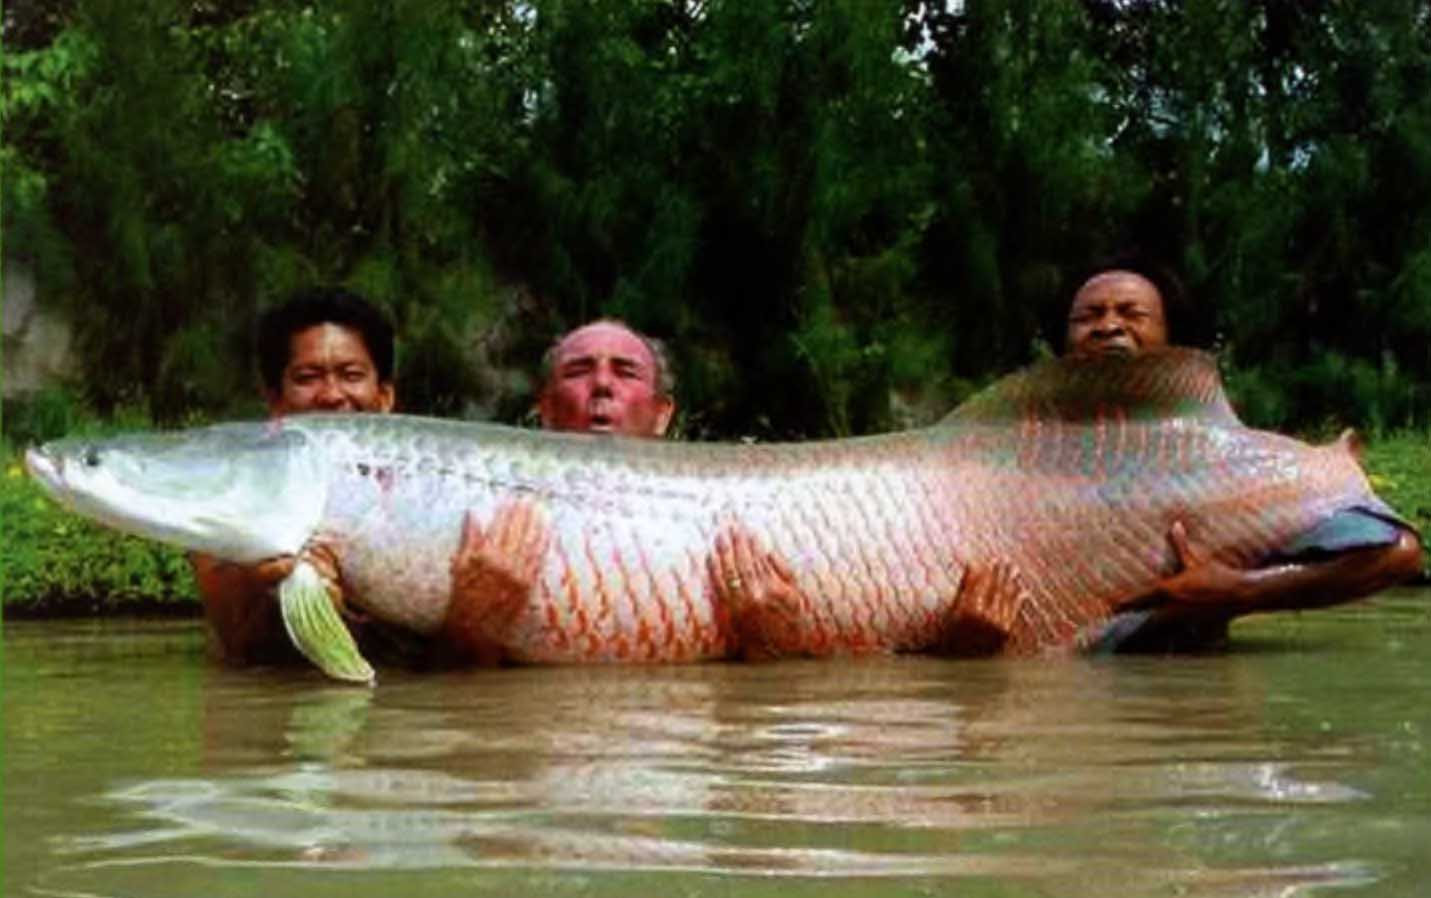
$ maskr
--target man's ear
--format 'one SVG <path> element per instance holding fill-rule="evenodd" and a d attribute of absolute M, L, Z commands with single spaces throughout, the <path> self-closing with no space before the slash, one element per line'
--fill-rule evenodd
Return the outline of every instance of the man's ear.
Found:
<path fill-rule="evenodd" d="M 548 392 L 544 387 L 538 395 L 534 406 L 541 428 L 548 430 L 553 429 L 551 424 L 552 418 L 551 398 Z"/>
<path fill-rule="evenodd" d="M 674 398 L 669 396 L 664 396 L 659 398 L 662 408 L 658 413 L 655 423 L 654 435 L 658 437 L 664 437 L 668 429 L 676 409 Z"/>
<path fill-rule="evenodd" d="M 267 388 L 263 387 L 260 392 L 266 407 L 269 417 L 278 417 L 287 413 L 287 409 L 283 402 L 281 391 L 274 391 Z"/>
<path fill-rule="evenodd" d="M 392 382 L 379 383 L 378 403 L 380 412 L 385 413 L 391 412 L 395 406 L 396 399 L 395 386 Z"/>

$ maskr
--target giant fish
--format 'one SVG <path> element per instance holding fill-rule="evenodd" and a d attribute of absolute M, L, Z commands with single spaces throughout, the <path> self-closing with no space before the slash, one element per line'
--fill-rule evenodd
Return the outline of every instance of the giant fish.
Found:
<path fill-rule="evenodd" d="M 529 599 L 496 636 L 507 658 L 533 663 L 690 662 L 736 655 L 763 609 L 729 607 L 709 564 L 718 537 L 736 527 L 784 562 L 806 602 L 776 641 L 786 652 L 821 655 L 871 651 L 934 651 L 952 647 L 978 571 L 1014 571 L 1008 650 L 1030 653 L 1095 643 L 1144 599 L 1178 566 L 1167 536 L 1174 521 L 1216 558 L 1239 567 L 1256 564 L 1350 512 L 1360 523 L 1350 537 L 1337 533 L 1335 550 L 1390 543 L 1406 526 L 1373 492 L 1347 439 L 1321 447 L 1244 426 L 1230 409 L 1212 357 L 1186 349 L 1122 359 L 1048 361 L 998 382 L 931 427 L 883 435 L 788 444 L 694 444 L 529 431 L 502 426 L 397 415 L 308 415 L 91 441 L 61 440 L 28 452 L 27 467 L 53 498 L 109 526 L 241 563 L 296 552 L 317 536 L 332 542 L 351 599 L 373 618 L 422 635 L 438 631 L 450 604 L 450 567 L 467 513 L 489 522 L 502 506 L 522 500 L 538 508 L 550 537 Z M 338 677 L 370 679 L 311 569 L 301 564 L 281 591 L 291 634 L 310 657 Z"/>

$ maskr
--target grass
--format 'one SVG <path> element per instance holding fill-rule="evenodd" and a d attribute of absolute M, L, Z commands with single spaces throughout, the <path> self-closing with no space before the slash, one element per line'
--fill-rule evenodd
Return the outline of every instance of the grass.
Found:
<path fill-rule="evenodd" d="M 1431 541 L 1431 432 L 1419 433 L 1402 433 L 1377 440 L 1368 446 L 1364 460 L 1373 486 L 1379 495 L 1420 530 L 1424 541 Z"/>
<path fill-rule="evenodd" d="M 180 551 L 108 530 L 64 511 L 46 498 L 24 472 L 19 455 L 7 446 L 0 450 L 3 467 L 0 483 L 0 598 L 5 617 L 130 613 L 198 613 L 199 606 L 188 564 Z M 1380 439 L 1368 447 L 1365 460 L 1375 490 L 1427 536 L 1431 538 L 1431 433 L 1407 433 Z"/>

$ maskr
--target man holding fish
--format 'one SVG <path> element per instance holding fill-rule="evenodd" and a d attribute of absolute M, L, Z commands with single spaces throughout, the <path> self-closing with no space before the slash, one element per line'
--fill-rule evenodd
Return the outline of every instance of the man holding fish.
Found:
<path fill-rule="evenodd" d="M 1297 560 L 1287 556 L 1257 568 L 1235 568 L 1191 542 L 1184 523 L 1175 520 L 1167 534 L 1180 569 L 1160 582 L 1154 595 L 1138 597 L 1137 608 L 1156 607 L 1158 612 L 1134 611 L 1087 638 L 1086 648 L 1108 651 L 1161 651 L 1210 647 L 1225 640 L 1229 621 L 1244 613 L 1335 604 L 1350 596 L 1368 595 L 1413 578 L 1420 570 L 1422 558 L 1419 537 L 1406 526 L 1356 511 L 1336 515 L 1296 546 Z M 1168 347 L 1175 324 L 1192 331 L 1190 309 L 1176 279 L 1150 260 L 1128 254 L 1099 267 L 1079 285 L 1066 314 L 1065 355 L 1086 360 L 1109 356 L 1131 356 Z M 712 581 L 722 600 L 734 606 L 757 605 L 785 609 L 789 615 L 809 606 L 787 564 L 777 553 L 767 552 L 745 529 L 733 526 L 720 536 L 711 559 Z M 1011 621 L 1022 587 L 1017 572 L 997 563 L 991 570 L 975 571 L 988 612 L 980 615 L 995 627 Z M 975 647 L 956 645 L 949 648 L 960 652 Z"/>
<path fill-rule="evenodd" d="M 258 350 L 265 402 L 271 417 L 317 412 L 387 413 L 395 406 L 393 330 L 381 312 L 358 295 L 341 289 L 318 288 L 297 295 L 260 319 Z M 674 378 L 662 345 L 615 320 L 598 320 L 558 338 L 544 358 L 544 383 L 537 406 L 544 429 L 658 438 L 666 432 L 674 412 Z M 527 599 L 545 544 L 545 531 L 532 504 L 519 502 L 500 508 L 486 529 L 467 517 L 461 548 L 453 563 L 455 601 L 443 634 L 463 657 L 496 660 L 477 635 L 476 622 L 462 612 L 479 596 L 484 608 Z M 297 559 L 290 555 L 250 565 L 232 564 L 201 553 L 190 554 L 217 655 L 233 664 L 297 658 L 284 634 L 275 596 L 276 586 L 292 572 Z M 336 557 L 320 542 L 304 552 L 326 579 L 330 593 L 355 630 L 362 636 L 363 616 L 345 606 Z"/>
<path fill-rule="evenodd" d="M 579 327 L 556 340 L 543 357 L 543 383 L 536 406 L 543 429 L 640 438 L 660 438 L 666 433 L 675 410 L 673 372 L 662 344 L 613 319 L 601 319 Z M 549 543 L 549 528 L 539 509 L 533 503 L 519 500 L 499 507 L 485 528 L 470 513 L 465 517 L 460 548 L 452 563 L 453 596 L 440 634 L 461 658 L 486 663 L 501 661 L 501 632 L 527 604 Z"/>
<path fill-rule="evenodd" d="M 341 289 L 317 288 L 297 294 L 262 317 L 258 330 L 258 357 L 264 397 L 270 417 L 316 412 L 391 412 L 395 403 L 393 329 L 383 314 L 359 295 Z M 195 551 L 190 557 L 217 655 L 232 663 L 297 658 L 285 634 L 274 594 L 277 584 L 291 574 L 297 558 L 288 555 L 252 565 L 234 564 Z M 332 597 L 342 607 L 337 564 L 332 552 L 319 542 L 306 553 L 329 584 Z"/>
<path fill-rule="evenodd" d="M 1353 510 L 1335 516 L 1302 541 L 1292 557 L 1276 559 L 1265 566 L 1243 569 L 1230 566 L 1192 543 L 1181 520 L 1172 524 L 1168 536 L 1181 569 L 1160 582 L 1155 598 L 1168 602 L 1163 613 L 1107 648 L 1160 650 L 1204 646 L 1224 640 L 1230 619 L 1253 611 L 1311 607 L 1337 603 L 1349 595 L 1368 595 L 1415 577 L 1421 567 L 1421 546 L 1416 534 L 1407 527 Z M 1079 286 L 1068 310 L 1064 352 L 1071 357 L 1129 356 L 1171 345 L 1175 321 L 1186 320 L 1186 304 L 1177 281 L 1151 261 L 1130 256 L 1100 267 Z"/>
<path fill-rule="evenodd" d="M 1172 541 L 1181 562 L 1200 562 L 1159 582 L 1153 606 L 1140 606 L 1141 621 L 1135 630 L 1148 631 L 1150 621 L 1221 625 L 1235 615 L 1254 610 L 1324 604 L 1368 593 L 1412 574 L 1420 562 L 1418 541 L 1406 528 L 1372 516 L 1375 534 L 1317 533 L 1300 548 L 1324 551 L 1332 560 L 1321 564 L 1288 564 L 1249 573 L 1200 557 L 1174 523 Z M 612 433 L 636 421 L 653 437 L 664 431 L 674 406 L 659 388 L 656 353 L 636 334 L 613 322 L 601 322 L 567 337 L 579 363 L 568 369 L 570 387 L 590 382 L 561 399 L 562 343 L 558 345 L 540 406 L 546 426 L 557 428 L 578 424 Z M 322 325 L 288 334 L 286 363 L 277 381 L 265 375 L 271 410 L 278 414 L 323 409 L 384 412 L 392 408 L 391 367 L 385 373 L 366 340 L 359 340 L 368 358 L 355 367 L 343 363 L 353 327 Z M 461 550 L 454 564 L 449 618 L 473 607 L 461 597 L 474 591 L 463 583 L 464 571 L 491 569 L 491 564 L 468 562 L 483 555 L 516 564 L 509 591 L 482 589 L 475 606 L 484 613 L 441 625 L 442 635 L 467 634 L 469 648 L 498 648 L 500 639 L 485 647 L 505 608 L 511 614 L 522 608 L 534 576 L 530 559 L 543 557 L 547 527 L 535 508 L 510 500 L 499 504 L 484 532 L 469 516 Z M 773 624 L 806 606 L 780 556 L 762 550 L 752 536 L 733 526 L 718 538 L 708 565 L 720 600 L 739 605 L 755 597 L 757 608 L 774 609 Z M 245 571 L 205 569 L 206 559 L 195 560 L 209 615 L 228 656 L 242 658 L 248 633 L 274 633 L 272 626 L 239 619 L 232 611 L 244 601 L 233 597 L 265 592 L 293 560 L 289 559 L 249 566 Z M 987 560 L 995 587 L 982 589 L 985 605 L 999 612 L 1023 591 L 1016 575 L 1000 572 L 998 557 Z M 331 584 L 336 582 L 336 568 L 320 546 L 306 551 Z M 820 654 L 822 646 L 796 642 L 776 645 L 775 655 L 807 648 Z M 612 341 L 637 340 L 626 354 L 615 352 Z M 622 406 L 622 396 L 635 399 L 636 412 L 628 416 Z M 296 362 L 315 354 L 321 363 L 310 367 Z M 978 602 L 959 585 L 960 602 Z M 745 564 L 735 547 L 746 539 Z M 799 617 L 784 621 L 798 628 L 804 622 Z M 1102 285 L 1117 283 L 1121 278 L 1104 278 Z M 282 380 L 292 367 L 293 384 Z M 830 597 L 811 595 L 828 605 Z"/>

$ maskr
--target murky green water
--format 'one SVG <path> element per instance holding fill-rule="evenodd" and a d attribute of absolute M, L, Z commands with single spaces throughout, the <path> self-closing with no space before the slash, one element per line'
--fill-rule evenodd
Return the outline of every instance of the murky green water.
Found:
<path fill-rule="evenodd" d="M 1428 895 L 1431 878 L 1431 591 L 1400 592 L 1358 607 L 1243 624 L 1232 653 L 1211 657 L 1042 662 L 959 662 L 917 658 L 639 669 L 533 669 L 418 675 L 387 671 L 375 691 L 333 686 L 307 671 L 227 671 L 205 661 L 197 622 L 6 623 L 3 635 L 4 894 L 53 896 L 728 895 L 1185 896 Z"/>

